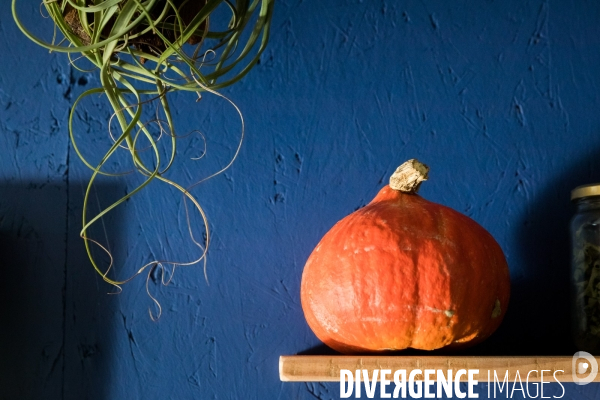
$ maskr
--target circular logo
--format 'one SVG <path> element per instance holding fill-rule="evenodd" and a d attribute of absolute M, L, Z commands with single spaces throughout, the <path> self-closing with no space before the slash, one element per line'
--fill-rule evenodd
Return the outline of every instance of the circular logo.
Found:
<path fill-rule="evenodd" d="M 584 351 L 578 351 L 573 355 L 572 362 L 572 374 L 573 382 L 579 385 L 586 385 L 591 382 L 595 379 L 598 373 L 598 364 L 594 356 Z M 585 377 L 581 378 L 580 375 L 590 374 Z"/>

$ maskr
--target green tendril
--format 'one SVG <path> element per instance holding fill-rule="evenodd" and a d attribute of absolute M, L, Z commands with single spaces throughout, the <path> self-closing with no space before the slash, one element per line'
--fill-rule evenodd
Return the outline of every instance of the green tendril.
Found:
<path fill-rule="evenodd" d="M 194 186 L 225 171 L 237 157 L 244 135 L 244 124 L 242 115 L 236 104 L 216 91 L 242 79 L 257 62 L 268 41 L 274 0 L 240 0 L 235 3 L 225 0 L 43 0 L 42 5 L 54 23 L 55 28 L 50 43 L 38 38 L 27 29 L 18 17 L 16 0 L 12 0 L 12 13 L 16 24 L 29 39 L 50 51 L 68 53 L 71 65 L 83 72 L 75 63 L 81 58 L 87 59 L 98 71 L 101 87 L 86 90 L 75 100 L 69 116 L 68 127 L 73 149 L 86 167 L 92 171 L 83 199 L 83 222 L 80 234 L 84 241 L 88 256 L 94 268 L 106 282 L 121 290 L 121 286 L 145 271 L 149 274 L 156 268 L 161 268 L 164 276 L 166 265 L 173 267 L 169 279 L 162 283 L 167 284 L 178 266 L 192 265 L 203 261 L 206 277 L 206 254 L 210 239 L 206 214 L 190 190 Z M 197 259 L 189 261 L 153 261 L 142 266 L 130 277 L 122 279 L 108 277 L 113 264 L 113 258 L 108 249 L 89 236 L 90 227 L 155 180 L 172 186 L 183 195 L 190 238 L 201 251 Z M 209 92 L 225 100 L 234 107 L 242 122 L 240 140 L 234 155 L 225 167 L 187 188 L 164 176 L 174 163 L 178 138 L 168 100 L 169 94 L 176 91 L 201 93 Z M 114 113 L 107 123 L 112 144 L 97 164 L 87 160 L 77 142 L 73 124 L 74 114 L 85 98 L 104 93 Z M 143 182 L 111 205 L 90 216 L 89 205 L 93 185 L 98 176 L 117 177 L 128 173 L 137 173 L 144 177 Z M 105 170 L 108 161 L 120 151 L 128 151 L 132 170 L 124 172 L 109 172 Z M 199 242 L 193 235 L 189 217 L 188 202 L 190 202 L 203 220 L 206 238 Z M 211 16 L 221 4 L 231 14 L 226 30 L 210 30 Z M 143 108 L 157 103 L 156 121 L 161 133 L 158 139 L 154 138 L 149 129 L 149 123 L 142 120 Z M 100 266 L 93 254 L 91 244 L 98 246 L 110 256 L 110 264 L 106 267 Z M 171 150 L 166 161 L 162 160 L 157 142 L 168 131 Z M 140 153 L 149 150 L 152 154 L 152 166 L 143 160 Z M 142 150 L 135 147 L 142 136 L 150 144 Z M 111 130 L 112 119 L 116 119 L 120 133 L 116 136 Z M 161 312 L 161 306 L 150 293 L 146 282 L 147 292 Z M 58 44 L 58 30 L 64 37 Z M 71 54 L 81 54 L 75 60 Z"/>

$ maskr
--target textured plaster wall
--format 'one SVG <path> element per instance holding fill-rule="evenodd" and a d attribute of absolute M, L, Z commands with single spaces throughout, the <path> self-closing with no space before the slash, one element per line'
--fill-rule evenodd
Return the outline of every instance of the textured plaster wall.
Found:
<path fill-rule="evenodd" d="M 238 159 L 228 172 L 194 189 L 206 211 L 214 234 L 207 265 L 208 285 L 201 267 L 180 268 L 170 286 L 161 288 L 155 275 L 149 285 L 163 306 L 163 317 L 155 323 L 148 316 L 149 301 L 142 278 L 128 284 L 118 296 L 92 270 L 79 239 L 82 191 L 90 175 L 69 145 L 66 118 L 77 94 L 98 84 L 96 75 L 71 69 L 64 55 L 50 54 L 25 39 L 13 24 L 7 2 L 0 6 L 0 345 L 0 399 L 334 399 L 339 397 L 338 384 L 280 383 L 278 377 L 278 356 L 284 354 L 327 352 L 306 326 L 298 298 L 303 263 L 322 235 L 339 219 L 370 201 L 400 162 L 415 157 L 431 166 L 430 180 L 420 189 L 423 197 L 452 207 L 474 218 L 498 239 L 510 264 L 513 292 L 510 308 L 500 331 L 471 354 L 573 354 L 568 336 L 568 247 L 569 191 L 578 184 L 600 181 L 600 3 L 593 1 L 277 1 L 270 44 L 260 63 L 241 84 L 224 91 L 244 112 L 247 136 Z M 193 249 L 185 239 L 181 197 L 158 185 L 112 214 L 98 233 L 110 238 L 120 271 L 131 272 L 150 259 L 166 255 L 192 257 Z M 204 160 L 176 165 L 174 174 L 189 183 L 210 173 L 234 153 L 240 123 L 225 102 L 209 95 L 196 104 L 193 97 L 177 96 L 173 103 L 182 132 L 200 128 L 207 138 L 208 152 Z M 108 107 L 102 98 L 94 98 L 79 110 L 75 123 L 80 141 L 93 159 L 107 143 Z M 96 187 L 94 202 L 106 205 L 133 187 L 131 181 L 105 180 Z M 22 20 L 36 32 L 44 33 L 37 1 L 21 0 Z M 596 398 L 598 385 L 580 387 L 570 384 L 564 398 Z M 184 160 L 197 155 L 203 143 L 194 135 L 181 150 Z M 550 385 L 544 395 L 561 395 L 561 387 Z M 479 384 L 480 397 L 487 397 L 487 385 Z"/>

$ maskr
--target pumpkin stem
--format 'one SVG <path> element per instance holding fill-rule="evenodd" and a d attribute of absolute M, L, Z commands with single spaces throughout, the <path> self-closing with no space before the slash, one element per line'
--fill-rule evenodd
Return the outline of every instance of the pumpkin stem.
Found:
<path fill-rule="evenodd" d="M 398 167 L 395 172 L 391 175 L 389 185 L 394 190 L 395 190 L 407 193 L 417 193 L 421 182 L 427 180 L 428 177 L 429 167 L 415 159 L 410 159 Z"/>

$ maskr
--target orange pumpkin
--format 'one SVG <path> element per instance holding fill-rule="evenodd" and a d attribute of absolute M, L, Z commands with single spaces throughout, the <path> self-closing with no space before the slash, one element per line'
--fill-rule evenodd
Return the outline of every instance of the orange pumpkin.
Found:
<path fill-rule="evenodd" d="M 472 345 L 485 339 L 497 329 L 506 312 L 510 289 L 509 270 L 501 248 L 490 234 L 472 219 L 449 208 L 424 199 L 415 193 L 421 182 L 427 178 L 428 167 L 415 160 L 409 160 L 397 169 L 390 181 L 369 204 L 341 220 L 325 235 L 309 257 L 303 272 L 301 287 L 301 301 L 306 320 L 317 337 L 330 347 L 343 353 L 376 352 L 409 348 L 431 350 L 449 346 Z"/>

